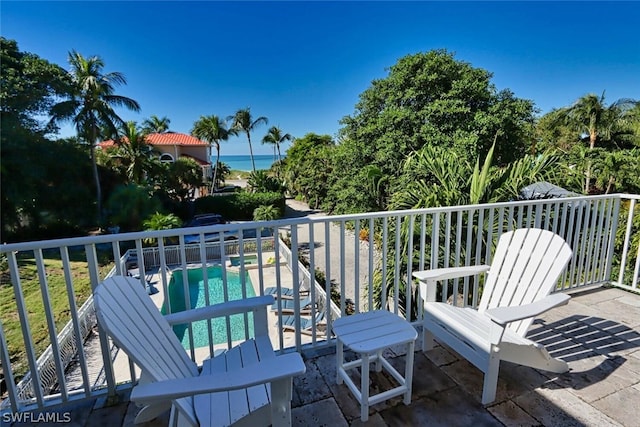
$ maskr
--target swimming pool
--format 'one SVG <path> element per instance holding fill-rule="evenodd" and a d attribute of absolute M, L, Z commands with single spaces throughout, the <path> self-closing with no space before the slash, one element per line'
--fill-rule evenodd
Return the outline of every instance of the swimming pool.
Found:
<path fill-rule="evenodd" d="M 173 272 L 168 285 L 168 300 L 172 312 L 184 311 L 186 307 L 184 295 L 183 270 L 179 268 Z M 206 306 L 206 295 L 202 268 L 187 269 L 191 306 L 197 308 Z M 207 274 L 210 305 L 224 302 L 224 291 L 222 277 L 222 267 L 218 266 L 207 267 Z M 228 300 L 234 300 L 243 299 L 240 273 L 235 271 L 226 271 Z M 192 322 L 193 332 L 194 348 L 208 346 L 209 340 L 207 320 Z M 238 314 L 229 317 L 230 321 L 231 341 L 245 340 L 245 328 L 244 315 Z M 212 320 L 212 331 L 214 344 L 227 343 L 227 331 L 225 318 L 218 318 Z M 187 325 L 177 325 L 172 328 L 183 345 L 187 350 L 191 346 Z M 246 297 L 254 297 L 255 293 L 248 274 L 245 273 Z M 254 336 L 252 313 L 248 314 L 249 338 Z M 164 314 L 168 313 L 167 296 L 160 311 Z"/>

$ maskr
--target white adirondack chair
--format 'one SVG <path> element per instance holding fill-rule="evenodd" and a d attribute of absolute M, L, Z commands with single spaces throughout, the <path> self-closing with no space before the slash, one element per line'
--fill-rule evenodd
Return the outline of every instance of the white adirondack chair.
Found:
<path fill-rule="evenodd" d="M 266 425 L 283 426 L 291 424 L 292 376 L 305 373 L 305 366 L 299 353 L 276 356 L 269 339 L 266 307 L 274 302 L 272 296 L 249 298 L 162 316 L 137 280 L 127 277 L 115 276 L 98 285 L 94 295 L 99 324 L 113 340 L 142 369 L 142 378 L 131 394 L 131 400 L 145 406 L 135 422 L 148 421 L 171 407 L 170 425 L 208 426 L 245 425 Z M 255 337 L 211 359 L 205 360 L 200 371 L 187 354 L 171 328 L 171 324 L 183 324 L 199 320 L 253 311 Z"/>
<path fill-rule="evenodd" d="M 503 234 L 500 238 L 491 265 L 445 268 L 414 272 L 413 276 L 420 281 L 420 295 L 424 302 L 424 331 L 423 352 L 432 349 L 434 345 L 434 337 L 460 354 L 484 373 L 482 401 L 485 405 L 495 400 L 499 366 L 501 360 L 558 373 L 568 371 L 567 362 L 551 357 L 543 346 L 524 337 L 534 317 L 556 306 L 566 304 L 570 297 L 563 293 L 550 294 L 572 255 L 571 249 L 561 237 L 551 232 L 538 229 L 519 229 Z M 467 307 L 458 307 L 436 301 L 437 281 L 476 275 L 487 271 L 487 276 L 478 310 Z"/>

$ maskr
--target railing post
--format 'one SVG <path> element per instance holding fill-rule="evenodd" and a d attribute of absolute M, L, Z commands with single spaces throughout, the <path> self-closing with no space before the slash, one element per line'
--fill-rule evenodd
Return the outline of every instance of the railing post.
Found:
<path fill-rule="evenodd" d="M 116 396 L 115 378 L 112 363 L 108 337 L 102 328 L 98 328 L 101 352 L 106 381 L 107 383 L 107 391 L 108 399 L 113 402 Z M 88 265 L 91 286 L 93 293 L 101 280 L 99 274 L 99 270 L 96 251 L 94 244 L 88 244 L 84 246 Z M 85 386 L 90 387 L 87 383 Z"/>
<path fill-rule="evenodd" d="M 625 233 L 625 237 L 620 264 L 620 270 L 618 280 L 619 285 L 624 285 L 624 275 L 628 254 L 628 250 L 631 244 L 631 234 L 633 226 L 633 214 L 635 209 L 636 199 L 631 199 L 629 208 L 629 212 L 627 222 Z M 618 217 L 619 213 L 620 199 L 617 199 L 617 204 L 615 210 L 611 234 L 612 236 L 607 258 L 608 260 L 606 272 L 607 270 L 606 278 L 610 279 L 612 259 L 613 257 L 613 251 L 618 224 Z"/>

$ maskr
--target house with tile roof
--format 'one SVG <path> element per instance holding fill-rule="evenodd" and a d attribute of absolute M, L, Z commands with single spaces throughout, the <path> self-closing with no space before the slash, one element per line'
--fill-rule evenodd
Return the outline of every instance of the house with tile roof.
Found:
<path fill-rule="evenodd" d="M 152 145 L 155 150 L 158 153 L 160 162 L 174 162 L 179 158 L 189 158 L 196 161 L 202 167 L 203 180 L 212 177 L 211 148 L 209 144 L 190 135 L 173 132 L 168 132 L 164 133 L 152 133 L 147 135 L 146 140 L 148 144 Z M 97 144 L 101 149 L 108 149 L 116 145 L 113 140 L 108 140 Z"/>

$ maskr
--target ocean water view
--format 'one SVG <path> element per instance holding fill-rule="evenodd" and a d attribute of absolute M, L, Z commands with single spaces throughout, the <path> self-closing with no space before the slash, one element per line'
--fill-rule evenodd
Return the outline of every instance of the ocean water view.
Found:
<path fill-rule="evenodd" d="M 252 171 L 251 155 L 220 155 L 220 161 L 228 165 L 231 170 Z M 255 166 L 257 170 L 265 169 L 269 169 L 274 162 L 274 156 L 271 154 L 267 155 L 254 155 Z M 215 158 L 214 156 L 211 163 L 215 162 Z"/>

